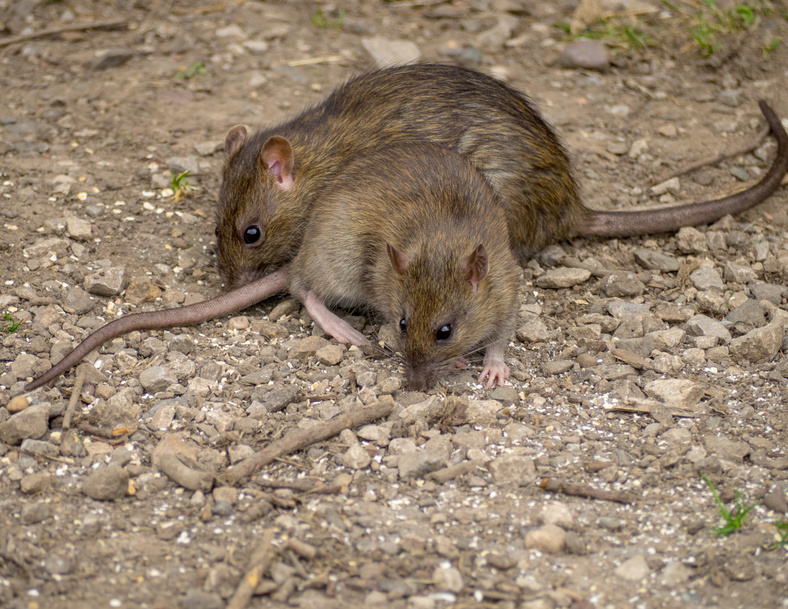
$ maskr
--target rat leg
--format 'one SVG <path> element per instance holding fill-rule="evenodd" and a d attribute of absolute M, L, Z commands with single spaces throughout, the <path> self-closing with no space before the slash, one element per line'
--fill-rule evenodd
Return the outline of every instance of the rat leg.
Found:
<path fill-rule="evenodd" d="M 479 382 L 483 383 L 485 378 L 488 378 L 486 385 L 487 389 L 493 387 L 497 381 L 499 385 L 503 385 L 504 381 L 509 375 L 509 368 L 505 363 L 503 358 L 506 345 L 506 340 L 502 339 L 489 345 L 486 349 L 483 369 L 479 377 Z"/>
<path fill-rule="evenodd" d="M 341 343 L 352 344 L 358 346 L 368 341 L 364 335 L 353 328 L 346 322 L 337 316 L 328 309 L 322 299 L 317 296 L 314 292 L 308 290 L 304 290 L 300 292 L 300 297 L 307 311 L 312 319 L 316 323 L 328 334 L 332 336 Z"/>

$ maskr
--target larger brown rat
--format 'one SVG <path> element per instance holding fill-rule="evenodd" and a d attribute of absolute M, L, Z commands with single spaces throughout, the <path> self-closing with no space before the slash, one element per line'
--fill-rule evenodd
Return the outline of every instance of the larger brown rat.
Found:
<path fill-rule="evenodd" d="M 217 230 L 220 265 L 228 286 L 236 287 L 271 272 L 269 281 L 257 283 L 258 300 L 266 299 L 288 283 L 285 266 L 298 250 L 311 206 L 353 159 L 377 146 L 421 139 L 449 147 L 464 155 L 485 176 L 505 207 L 511 248 L 522 258 L 548 243 L 576 235 L 623 236 L 674 230 L 680 227 L 711 222 L 727 214 L 740 213 L 765 199 L 777 188 L 788 167 L 788 137 L 772 110 L 762 101 L 759 105 L 778 143 L 776 159 L 762 180 L 751 188 L 723 199 L 654 210 L 607 212 L 589 210 L 580 203 L 567 158 L 555 135 L 520 93 L 493 78 L 471 70 L 433 63 L 380 70 L 357 78 L 338 88 L 326 101 L 282 125 L 248 137 L 244 127 L 231 128 L 225 141 L 226 159 L 217 212 Z M 209 308 L 172 310 L 115 320 L 89 337 L 41 377 L 27 386 L 28 391 L 47 383 L 76 364 L 85 354 L 109 339 L 134 329 L 173 327 L 193 323 L 225 313 L 229 300 L 218 298 L 212 316 Z"/>
<path fill-rule="evenodd" d="M 621 212 L 594 211 L 582 205 L 568 159 L 557 137 L 522 93 L 495 79 L 474 70 L 439 64 L 418 64 L 383 69 L 359 76 L 336 89 L 326 100 L 283 124 L 249 135 L 244 126 L 235 126 L 228 132 L 225 143 L 226 158 L 217 209 L 217 233 L 220 269 L 230 289 L 280 268 L 295 257 L 312 206 L 350 163 L 377 148 L 409 141 L 428 141 L 464 155 L 483 174 L 504 206 L 511 247 L 522 261 L 549 243 L 575 236 L 626 236 L 675 230 L 683 226 L 708 223 L 728 214 L 739 213 L 763 200 L 777 188 L 788 167 L 788 146 L 779 120 L 763 102 L 761 108 L 780 145 L 774 164 L 762 181 L 754 187 L 727 198 L 669 208 Z"/>
<path fill-rule="evenodd" d="M 377 149 L 350 165 L 312 208 L 301 247 L 289 268 L 291 293 L 300 297 L 311 317 L 328 333 L 344 343 L 362 344 L 367 338 L 331 312 L 325 306 L 370 307 L 378 311 L 399 330 L 399 346 L 410 387 L 421 390 L 428 386 L 436 375 L 461 357 L 484 347 L 485 355 L 480 381 L 488 380 L 488 387 L 509 377 L 503 355 L 516 318 L 519 269 L 509 247 L 506 219 L 491 187 L 465 158 L 440 146 L 419 142 Z"/>

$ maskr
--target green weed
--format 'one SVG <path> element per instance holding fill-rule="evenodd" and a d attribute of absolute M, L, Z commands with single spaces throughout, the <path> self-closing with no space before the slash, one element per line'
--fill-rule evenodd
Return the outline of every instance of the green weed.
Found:
<path fill-rule="evenodd" d="M 186 177 L 191 173 L 189 169 L 179 174 L 173 176 L 169 186 L 173 190 L 176 201 L 187 194 L 192 189 Z"/>
<path fill-rule="evenodd" d="M 187 68 L 179 71 L 175 75 L 175 79 L 185 80 L 189 80 L 193 78 L 198 75 L 203 75 L 207 74 L 207 68 L 202 61 L 197 61 Z"/>
<path fill-rule="evenodd" d="M 3 319 L 7 322 L 9 322 L 8 325 L 2 326 L 1 325 L 0 330 L 9 334 L 14 332 L 18 329 L 22 322 L 14 319 L 11 314 L 4 310 L 3 315 Z"/>
<path fill-rule="evenodd" d="M 712 530 L 715 536 L 726 536 L 740 529 L 744 524 L 747 514 L 758 504 L 745 505 L 742 495 L 738 490 L 734 490 L 735 502 L 734 508 L 729 511 L 722 502 L 713 484 L 705 474 L 701 474 L 702 478 L 710 488 L 718 507 L 719 514 L 725 522 L 724 526 L 715 528 Z"/>
<path fill-rule="evenodd" d="M 315 13 L 310 16 L 310 20 L 313 25 L 321 29 L 331 27 L 339 29 L 343 27 L 345 16 L 345 10 L 341 8 L 337 12 L 338 18 L 336 19 L 330 19 L 323 13 L 322 9 L 318 9 Z"/>
<path fill-rule="evenodd" d="M 649 34 L 630 24 L 624 25 L 612 20 L 601 22 L 597 25 L 587 27 L 584 31 L 571 35 L 569 22 L 561 22 L 553 25 L 565 32 L 571 40 L 584 39 L 582 38 L 602 40 L 613 46 L 639 51 L 655 45 L 654 39 Z"/>
<path fill-rule="evenodd" d="M 779 547 L 788 548 L 788 521 L 775 521 L 775 527 L 777 528 L 780 539 L 772 545 L 772 549 L 776 549 Z"/>

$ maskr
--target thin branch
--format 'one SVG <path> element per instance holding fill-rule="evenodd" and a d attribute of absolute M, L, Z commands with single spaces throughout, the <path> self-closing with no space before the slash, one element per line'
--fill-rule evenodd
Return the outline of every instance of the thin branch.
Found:
<path fill-rule="evenodd" d="M 390 398 L 367 407 L 358 409 L 338 415 L 328 421 L 304 430 L 296 430 L 244 460 L 228 468 L 220 477 L 223 483 L 232 486 L 236 484 L 241 480 L 251 475 L 258 469 L 285 455 L 298 451 L 310 445 L 330 438 L 338 434 L 345 429 L 356 428 L 370 423 L 378 419 L 386 417 L 393 411 L 394 401 Z"/>
<path fill-rule="evenodd" d="M 262 577 L 270 566 L 275 555 L 276 547 L 272 544 L 273 536 L 273 529 L 267 529 L 264 533 L 263 538 L 253 553 L 250 559 L 250 567 L 241 579 L 233 596 L 227 604 L 227 609 L 244 609 L 247 605 Z"/>
<path fill-rule="evenodd" d="M 67 32 L 72 32 L 89 30 L 94 29 L 104 29 L 119 28 L 127 25 L 127 20 L 123 19 L 114 19 L 116 20 L 99 21 L 83 24 L 77 24 L 61 26 L 42 30 L 26 34 L 0 39 L 0 48 L 34 39 L 57 35 Z"/>
<path fill-rule="evenodd" d="M 624 491 L 608 491 L 594 488 L 588 485 L 581 485 L 562 482 L 554 479 L 545 479 L 538 485 L 544 490 L 552 492 L 594 499 L 604 500 L 628 504 L 633 503 L 633 499 L 631 495 Z"/>

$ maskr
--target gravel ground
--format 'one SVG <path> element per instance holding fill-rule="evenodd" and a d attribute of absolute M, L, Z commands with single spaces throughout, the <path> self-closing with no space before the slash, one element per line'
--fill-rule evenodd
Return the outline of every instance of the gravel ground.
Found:
<path fill-rule="evenodd" d="M 705 58 L 691 41 L 698 3 L 621 2 L 612 10 L 651 34 L 655 45 L 643 50 L 621 45 L 614 32 L 578 49 L 554 23 L 569 21 L 576 4 L 506 0 L 439 2 L 134 2 L 0 2 L 0 311 L 9 314 L 0 341 L 0 605 L 11 608 L 60 607 L 373 607 L 414 608 L 485 606 L 518 609 L 613 607 L 788 607 L 788 556 L 777 527 L 787 519 L 788 439 L 788 192 L 785 187 L 745 215 L 673 234 L 554 244 L 524 267 L 518 330 L 506 353 L 512 381 L 491 391 L 477 384 L 480 357 L 424 393 L 407 391 L 396 356 L 339 345 L 321 334 L 295 300 L 282 297 L 194 328 L 132 333 L 111 342 L 53 385 L 22 398 L 25 382 L 49 368 L 92 330 L 125 313 L 198 302 L 222 292 L 214 256 L 213 207 L 220 179 L 224 134 L 235 123 L 269 126 L 322 99 L 335 85 L 389 57 L 460 63 L 502 78 L 531 97 L 567 143 L 587 205 L 611 210 L 728 195 L 762 176 L 777 149 L 770 138 L 748 152 L 650 188 L 670 171 L 752 141 L 763 125 L 756 100 L 767 99 L 779 115 L 788 118 L 788 48 L 772 42 L 788 34 L 784 3 L 758 17 L 750 29 L 718 37 L 719 50 Z M 703 473 L 711 480 L 725 506 L 754 505 L 740 531 L 719 538 L 711 530 L 723 523 Z M 6 43 L 12 36 L 109 20 L 123 23 Z M 348 321 L 383 343 L 392 330 L 357 311 Z M 285 445 L 252 475 L 237 474 L 261 450 Z M 365 416 L 373 422 L 340 423 L 331 438 L 315 440 L 343 415 Z M 173 194 L 171 177 L 187 170 L 191 190 Z M 246 598 L 239 583 L 259 580 Z M 243 579 L 256 566 L 264 576 Z"/>

